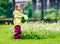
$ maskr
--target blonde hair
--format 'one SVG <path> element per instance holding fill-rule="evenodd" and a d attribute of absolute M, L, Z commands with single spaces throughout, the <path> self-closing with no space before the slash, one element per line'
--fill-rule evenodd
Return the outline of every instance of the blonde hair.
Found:
<path fill-rule="evenodd" d="M 22 12 L 21 6 L 18 2 L 15 6 L 15 9 L 16 11 L 19 6 L 20 10 L 18 11 Z"/>

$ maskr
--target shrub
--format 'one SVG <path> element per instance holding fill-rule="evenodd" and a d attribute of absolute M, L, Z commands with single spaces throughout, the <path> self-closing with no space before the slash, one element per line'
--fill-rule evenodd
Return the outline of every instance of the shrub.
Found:
<path fill-rule="evenodd" d="M 0 17 L 1 19 L 6 18 L 6 15 L 4 15 L 4 8 L 0 7 Z"/>
<path fill-rule="evenodd" d="M 5 15 L 1 15 L 0 18 L 1 19 L 3 19 L 7 17 Z"/>
<path fill-rule="evenodd" d="M 23 8 L 24 9 L 24 13 L 28 15 L 29 19 L 30 18 L 32 17 L 32 2 L 26 2 L 26 3 Z"/>
<path fill-rule="evenodd" d="M 4 10 L 1 6 L 0 9 L 0 17 L 4 12 Z"/>
<path fill-rule="evenodd" d="M 56 12 L 54 11 L 57 11 L 53 8 L 49 8 L 51 9 L 46 9 L 46 16 L 45 14 L 44 19 L 46 19 L 55 20 L 56 18 Z"/>
<path fill-rule="evenodd" d="M 25 23 L 22 25 L 22 39 L 46 39 L 46 38 L 56 38 L 60 36 L 60 28 L 59 28 L 60 26 L 59 26 L 60 25 L 59 23 L 56 24 L 56 23 L 39 23 L 40 22 L 26 23 L 26 24 Z M 27 25 L 25 26 L 25 25 Z"/>
<path fill-rule="evenodd" d="M 57 20 L 60 20 L 60 8 L 58 11 Z"/>
<path fill-rule="evenodd" d="M 54 13 L 50 13 L 52 14 L 45 14 L 47 15 L 43 18 L 46 19 L 55 20 L 56 18 L 56 14 Z"/>
<path fill-rule="evenodd" d="M 42 39 L 51 38 L 55 38 L 59 36 L 60 35 L 59 32 L 57 32 L 49 30 L 39 30 L 37 31 L 33 30 L 35 31 L 31 30 L 24 30 L 22 33 L 22 39 Z"/>
<path fill-rule="evenodd" d="M 48 9 L 46 9 L 46 14 L 50 14 L 56 11 L 56 9 L 52 8 Z"/>
<path fill-rule="evenodd" d="M 40 17 L 41 13 L 40 15 L 41 11 L 39 10 L 35 10 L 35 16 L 36 18 Z"/>
<path fill-rule="evenodd" d="M 13 12 L 12 9 L 12 3 L 10 2 L 5 2 L 7 1 L 2 2 L 1 0 L 0 5 L 0 15 L 3 15 L 7 17 L 5 18 L 12 18 L 13 17 L 12 12 Z"/>
<path fill-rule="evenodd" d="M 34 20 L 39 20 L 37 19 L 41 17 L 41 11 L 39 10 L 35 10 L 33 17 L 36 19 Z"/>

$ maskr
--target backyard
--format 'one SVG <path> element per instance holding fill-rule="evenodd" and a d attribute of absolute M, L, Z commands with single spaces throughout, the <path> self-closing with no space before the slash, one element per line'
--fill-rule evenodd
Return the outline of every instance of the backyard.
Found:
<path fill-rule="evenodd" d="M 60 44 L 60 0 L 0 0 L 0 44 Z M 25 16 L 22 18 L 22 24 L 21 26 L 22 30 L 21 28 L 22 32 L 21 35 L 21 39 L 18 40 L 14 39 L 14 22 L 13 21 L 15 16 L 13 16 L 13 11 L 15 10 L 15 6 L 16 4 L 20 4 L 21 5 L 21 9 L 18 11 L 21 12 L 19 11 L 22 10 L 22 14 L 25 14 L 21 16 Z M 18 20 L 17 20 L 18 22 L 20 21 Z"/>
<path fill-rule="evenodd" d="M 60 23 L 40 23 L 40 22 L 30 22 L 30 23 L 24 23 L 22 24 L 22 36 L 23 38 L 19 40 L 16 40 L 13 38 L 13 28 L 14 26 L 10 24 L 10 25 L 6 25 L 6 24 L 0 25 L 0 44 L 60 44 L 60 26 L 59 25 L 60 25 Z M 39 34 L 36 33 L 35 34 L 33 34 L 34 32 L 38 32 Z M 31 33 L 31 37 L 30 38 L 28 34 L 30 34 Z M 24 31 L 26 31 L 27 30 L 27 32 L 25 32 L 25 34 L 24 34 Z M 38 35 L 37 37 L 35 36 L 36 34 Z M 31 29 L 32 31 L 30 31 Z M 28 32 L 29 30 L 30 32 Z M 32 34 L 31 32 L 33 32 Z M 28 33 L 27 35 L 26 33 Z M 28 37 L 26 38 L 26 37 Z M 39 30 L 40 30 L 40 31 Z M 25 36 L 24 35 L 25 35 Z M 33 36 L 33 37 L 32 37 Z M 32 37 L 32 38 L 31 37 Z M 40 37 L 40 38 L 39 38 Z"/>

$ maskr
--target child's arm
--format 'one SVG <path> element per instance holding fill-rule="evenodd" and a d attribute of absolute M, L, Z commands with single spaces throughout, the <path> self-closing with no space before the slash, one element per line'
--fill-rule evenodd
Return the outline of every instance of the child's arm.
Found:
<path fill-rule="evenodd" d="M 23 13 L 20 13 L 19 16 L 22 17 L 23 17 Z"/>

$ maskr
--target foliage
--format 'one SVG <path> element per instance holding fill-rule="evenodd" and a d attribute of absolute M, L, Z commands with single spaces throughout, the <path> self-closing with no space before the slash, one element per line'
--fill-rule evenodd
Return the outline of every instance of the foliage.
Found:
<path fill-rule="evenodd" d="M 41 16 L 41 15 L 40 12 L 41 14 L 40 10 L 35 10 L 35 16 L 36 18 Z"/>
<path fill-rule="evenodd" d="M 48 30 L 35 30 L 37 31 L 33 30 L 35 31 L 31 30 L 26 30 L 22 32 L 22 39 L 41 39 L 52 38 L 56 38 L 57 37 L 59 32 L 56 32 Z"/>
<path fill-rule="evenodd" d="M 56 16 L 56 9 L 52 8 L 50 9 L 46 9 L 46 16 L 45 14 L 44 19 L 56 20 L 54 19 L 59 20 L 60 20 L 60 9 L 58 9 L 58 14 Z"/>
<path fill-rule="evenodd" d="M 13 37 L 14 36 L 14 25 L 0 25 L 0 44 L 8 44 L 9 43 L 9 44 L 32 44 L 33 43 L 33 44 L 60 44 L 60 36 L 59 35 L 60 35 L 59 31 L 58 34 L 54 34 L 57 33 L 57 32 L 55 32 L 53 30 L 57 30 L 60 29 L 60 23 L 57 23 L 57 24 L 53 23 L 50 24 L 50 23 L 47 23 L 45 24 L 45 23 L 42 24 L 42 23 L 39 24 L 37 23 L 37 25 L 34 25 L 34 24 L 36 24 L 36 23 L 33 23 L 33 25 L 29 25 L 30 26 L 30 29 L 31 29 L 32 27 L 37 27 L 31 30 L 30 32 L 32 31 L 32 32 L 34 32 L 32 36 L 33 36 L 32 38 L 34 37 L 34 34 L 36 35 L 35 32 L 38 33 L 35 31 L 35 32 L 33 31 L 32 30 L 35 30 L 35 29 L 38 30 L 39 29 L 40 30 L 41 27 L 41 30 L 43 30 L 43 27 L 44 29 L 47 29 L 50 26 L 50 28 L 52 31 L 49 31 L 47 30 L 47 31 L 41 31 L 41 32 L 38 32 L 41 33 L 42 32 L 43 33 L 47 32 L 47 35 L 48 35 L 48 31 L 51 34 L 47 37 L 47 39 L 37 39 L 35 38 L 35 39 L 19 39 L 19 40 L 15 40 Z M 27 30 L 30 30 L 28 29 L 29 28 L 27 25 L 29 24 L 26 25 L 25 23 L 22 25 L 22 33 L 24 33 L 25 31 L 23 31 L 24 30 L 27 29 Z M 42 38 L 45 36 L 42 36 L 42 35 L 44 35 L 44 34 L 42 34 L 42 35 L 40 34 L 42 36 Z M 44 28 L 44 26 L 46 27 Z M 24 37 L 26 37 L 25 35 Z M 50 37 L 52 37 L 51 39 Z M 55 27 L 55 26 L 57 26 Z M 37 29 L 37 28 L 39 28 Z M 56 36 L 56 38 L 55 37 Z M 33 26 L 34 25 L 34 26 Z M 59 30 L 60 31 L 60 30 Z M 26 34 L 26 33 L 25 33 Z M 28 33 L 27 33 L 28 34 Z M 52 36 L 53 36 L 53 37 Z M 48 38 L 49 37 L 49 38 Z"/>
<path fill-rule="evenodd" d="M 27 24 L 29 25 L 24 24 L 27 25 L 23 28 L 22 29 L 22 39 L 44 39 L 51 38 L 55 38 L 59 36 L 60 36 L 59 32 L 60 34 L 60 31 L 56 31 L 60 29 L 56 24 L 35 24 L 31 23 L 33 24 Z M 59 25 L 60 25 L 60 24 L 59 23 Z M 53 25 L 54 25 L 54 26 L 53 27 Z M 29 27 L 26 27 L 27 26 Z M 48 27 L 47 28 L 47 26 L 48 26 Z M 57 27 L 56 28 L 56 26 L 57 26 Z"/>
<path fill-rule="evenodd" d="M 0 18 L 1 19 L 3 19 L 7 17 L 5 15 L 1 15 Z"/>
<path fill-rule="evenodd" d="M 27 23 L 24 23 L 22 26 L 22 39 L 43 39 L 54 38 L 58 38 L 60 35 L 60 29 L 59 26 L 60 28 L 59 24 L 60 26 L 59 22 L 58 24 L 53 23 L 51 24 L 48 23 L 44 24 L 43 22 L 43 24 L 39 23 L 41 24 L 37 23 L 31 23 L 33 24 L 29 23 L 31 24 Z M 6 38 L 6 40 L 8 36 L 8 39 L 12 39 L 10 38 L 14 39 L 13 38 L 14 31 L 13 33 L 14 29 L 13 31 L 14 27 L 13 25 L 2 25 L 0 26 L 1 32 L 0 30 L 1 34 L 0 32 L 0 38 L 3 39 L 4 38 L 5 39 Z M 5 34 L 3 36 L 5 37 L 2 37 L 2 33 Z M 4 28 L 4 32 L 1 31 L 3 31 Z M 47 26 L 48 26 L 48 27 L 47 28 Z M 6 37 L 5 36 L 6 34 Z"/>
<path fill-rule="evenodd" d="M 51 9 L 46 9 L 46 16 L 45 14 L 44 19 L 46 19 L 55 20 L 56 18 L 56 12 L 54 11 L 57 11 L 53 8 L 49 8 Z"/>
<path fill-rule="evenodd" d="M 0 9 L 0 17 L 4 12 L 4 10 L 1 6 Z"/>
<path fill-rule="evenodd" d="M 48 9 L 46 9 L 46 14 L 50 14 L 56 11 L 56 9 L 52 8 Z"/>
<path fill-rule="evenodd" d="M 60 20 L 60 8 L 58 11 L 57 20 Z"/>
<path fill-rule="evenodd" d="M 29 15 L 28 16 L 30 19 L 32 16 L 32 2 L 26 2 L 26 3 L 23 8 L 24 9 L 24 13 Z"/>
<path fill-rule="evenodd" d="M 54 13 L 50 13 L 52 14 L 45 14 L 47 15 L 43 18 L 46 19 L 55 20 L 56 18 L 56 14 Z"/>
<path fill-rule="evenodd" d="M 12 18 L 13 14 L 12 16 L 12 3 L 10 2 L 5 2 L 7 1 L 3 2 L 0 2 L 0 8 L 1 14 L 0 15 L 3 15 L 7 17 L 5 18 Z"/>

